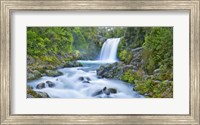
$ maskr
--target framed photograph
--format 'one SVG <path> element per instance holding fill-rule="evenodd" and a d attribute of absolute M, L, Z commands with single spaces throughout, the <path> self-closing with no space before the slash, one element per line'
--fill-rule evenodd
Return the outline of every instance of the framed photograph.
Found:
<path fill-rule="evenodd" d="M 95 0 L 91 1 L 82 0 L 74 1 L 67 0 L 61 1 L 48 1 L 44 0 L 40 1 L 13 1 L 1 0 L 1 20 L 0 69 L 1 73 L 0 78 L 1 92 L 1 124 L 94 124 L 199 124 L 200 111 L 199 88 L 200 64 L 199 23 L 199 0 L 183 1 L 174 0 L 170 1 L 125 1 L 112 0 L 106 1 Z"/>

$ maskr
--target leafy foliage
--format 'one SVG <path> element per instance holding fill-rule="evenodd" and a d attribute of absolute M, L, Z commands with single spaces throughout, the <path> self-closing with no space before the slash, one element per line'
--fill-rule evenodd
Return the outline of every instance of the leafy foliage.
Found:
<path fill-rule="evenodd" d="M 40 62 L 44 62 L 50 64 L 58 64 L 62 62 L 68 61 L 75 60 L 79 58 L 86 59 L 89 57 L 91 59 L 97 58 L 97 54 L 99 53 L 102 43 L 99 39 L 98 34 L 98 27 L 28 27 L 27 30 L 27 52 L 28 56 L 30 56 L 38 60 L 40 60 Z"/>
<path fill-rule="evenodd" d="M 72 51 L 72 47 L 73 39 L 70 28 L 54 27 L 50 28 L 44 27 L 28 27 L 27 30 L 27 54 L 30 56 L 34 57 L 35 59 L 39 59 L 43 61 L 43 62 L 52 63 L 56 63 L 56 64 L 60 62 L 59 57 L 59 56 L 63 56 L 67 53 L 73 52 Z"/>
<path fill-rule="evenodd" d="M 79 27 L 75 27 L 73 31 L 74 42 L 73 45 L 75 50 L 83 51 L 88 49 L 88 44 L 85 39 L 85 38 L 80 30 L 80 28 Z"/>
<path fill-rule="evenodd" d="M 123 50 L 118 54 L 120 55 L 118 55 L 121 60 L 122 61 L 126 64 L 129 64 L 133 57 L 132 53 L 128 51 L 125 49 Z"/>
<path fill-rule="evenodd" d="M 140 69 L 135 72 L 134 72 L 130 69 L 123 74 L 122 79 L 124 81 L 131 83 L 135 85 L 134 90 L 138 91 L 139 93 L 147 96 L 150 97 L 160 98 L 165 97 L 173 97 L 173 41 L 173 29 L 170 27 L 163 27 L 141 28 L 133 28 L 129 27 L 131 28 L 127 28 L 125 35 L 121 40 L 121 41 L 119 45 L 118 55 L 121 62 L 122 60 L 125 64 L 129 65 L 134 64 L 134 57 L 130 56 L 133 55 L 130 50 L 132 50 L 136 48 L 137 47 L 143 47 L 142 56 L 140 60 L 144 62 L 143 63 L 141 67 L 137 67 Z"/>
<path fill-rule="evenodd" d="M 125 62 L 125 63 L 130 62 L 130 58 L 132 58 L 129 56 L 133 54 L 127 53 L 129 55 L 124 54 L 125 51 L 127 51 L 127 52 L 131 50 L 132 49 L 139 47 L 141 47 L 145 41 L 145 37 L 151 30 L 151 28 L 147 27 L 127 27 L 124 32 L 124 34 L 122 38 L 121 39 L 120 44 L 119 42 L 118 53 L 119 59 Z M 124 56 L 126 57 L 128 56 L 127 60 L 123 60 Z"/>
<path fill-rule="evenodd" d="M 122 80 L 130 83 L 134 83 L 135 77 L 134 73 L 130 70 L 127 70 L 122 77 Z"/>
<path fill-rule="evenodd" d="M 166 68 L 166 70 L 168 69 L 172 69 L 173 65 L 173 37 L 172 28 L 166 28 L 155 27 L 157 28 L 152 28 L 152 29 L 149 35 L 145 37 L 145 42 L 143 45 L 144 50 L 143 53 L 143 58 L 145 63 L 145 67 L 148 73 L 153 73 L 154 70 L 161 67 L 161 66 Z"/>

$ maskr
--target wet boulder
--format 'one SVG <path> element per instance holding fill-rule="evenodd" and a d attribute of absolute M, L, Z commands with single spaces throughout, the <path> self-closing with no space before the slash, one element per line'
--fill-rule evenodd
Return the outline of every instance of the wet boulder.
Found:
<path fill-rule="evenodd" d="M 107 87 L 104 87 L 103 89 L 103 93 L 107 95 L 110 95 L 110 91 L 108 91 Z"/>
<path fill-rule="evenodd" d="M 78 80 L 83 81 L 84 79 L 84 77 L 79 77 Z"/>
<path fill-rule="evenodd" d="M 91 82 L 88 82 L 92 80 L 88 77 L 80 77 L 77 79 L 83 82 L 81 83 L 89 83 Z"/>
<path fill-rule="evenodd" d="M 59 71 L 55 70 L 46 70 L 45 72 L 47 76 L 56 77 L 62 75 L 63 75 L 63 73 Z"/>
<path fill-rule="evenodd" d="M 48 94 L 45 92 L 36 91 L 37 94 L 41 96 L 40 98 L 50 98 Z"/>
<path fill-rule="evenodd" d="M 45 88 L 45 83 L 39 83 L 36 87 L 37 89 L 41 89 Z"/>
<path fill-rule="evenodd" d="M 111 78 L 120 79 L 123 75 L 124 69 L 126 68 L 123 68 L 127 65 L 124 65 L 124 64 L 120 62 L 115 62 L 117 63 L 103 65 L 99 67 L 96 71 L 97 73 L 97 77 L 100 78 Z"/>
<path fill-rule="evenodd" d="M 46 81 L 47 85 L 52 88 L 53 87 L 55 87 L 55 83 L 54 83 L 50 81 Z"/>
<path fill-rule="evenodd" d="M 115 94 L 113 93 L 117 93 L 117 90 L 114 88 L 109 88 L 108 90 L 109 92 Z"/>
<path fill-rule="evenodd" d="M 113 88 L 110 88 L 104 87 L 102 91 L 103 91 L 104 94 L 109 95 L 112 93 L 115 94 L 113 93 L 117 93 L 117 90 Z"/>

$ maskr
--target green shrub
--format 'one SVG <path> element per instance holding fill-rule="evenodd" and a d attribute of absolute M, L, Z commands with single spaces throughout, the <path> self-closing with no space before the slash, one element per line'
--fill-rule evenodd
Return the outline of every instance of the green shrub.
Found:
<path fill-rule="evenodd" d="M 127 82 L 130 83 L 134 83 L 135 78 L 133 77 L 135 77 L 134 73 L 130 70 L 128 70 L 123 74 L 122 79 L 122 80 Z"/>
<path fill-rule="evenodd" d="M 155 27 L 151 30 L 150 34 L 145 37 L 145 41 L 143 45 L 144 50 L 143 51 L 143 57 L 145 65 L 146 71 L 150 74 L 152 74 L 154 70 L 162 66 L 164 66 L 168 69 L 172 69 L 173 65 L 173 29 L 168 27 Z"/>
<path fill-rule="evenodd" d="M 165 81 L 167 80 L 163 81 L 157 82 L 151 79 L 146 79 L 148 80 L 140 81 L 135 82 L 135 85 L 134 90 L 139 92 L 139 93 L 148 96 L 146 97 L 161 98 L 172 98 L 173 96 L 173 82 Z"/>
<path fill-rule="evenodd" d="M 128 50 L 122 50 L 119 54 L 119 59 L 125 63 L 125 64 L 129 64 L 131 61 L 133 57 L 133 54 L 132 53 L 127 51 Z"/>

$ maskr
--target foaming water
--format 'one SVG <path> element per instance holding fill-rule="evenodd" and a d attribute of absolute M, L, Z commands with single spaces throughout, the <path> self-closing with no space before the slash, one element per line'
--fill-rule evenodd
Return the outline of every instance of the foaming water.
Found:
<path fill-rule="evenodd" d="M 98 78 L 94 69 L 89 67 L 77 67 L 75 68 L 67 68 L 59 69 L 59 71 L 63 72 L 64 75 L 56 77 L 43 77 L 37 80 L 30 82 L 28 82 L 28 85 L 32 86 L 36 92 L 37 91 L 45 92 L 52 98 L 139 98 L 143 97 L 133 90 L 133 86 L 129 84 L 119 80 L 102 78 Z M 111 93 L 107 94 L 101 91 L 106 87 L 107 89 L 111 88 L 115 89 L 117 92 L 115 93 Z M 36 86 L 40 83 L 45 83 L 45 88 L 41 89 L 36 89 Z M 47 82 L 45 81 L 50 81 L 54 83 L 55 83 L 55 87 L 50 88 L 46 83 Z M 87 81 L 84 80 L 89 80 Z"/>

